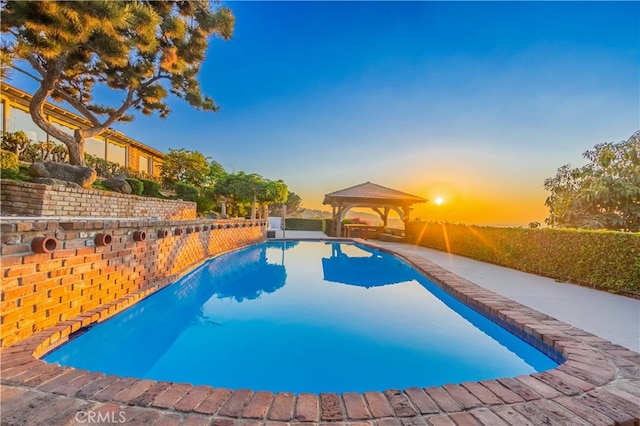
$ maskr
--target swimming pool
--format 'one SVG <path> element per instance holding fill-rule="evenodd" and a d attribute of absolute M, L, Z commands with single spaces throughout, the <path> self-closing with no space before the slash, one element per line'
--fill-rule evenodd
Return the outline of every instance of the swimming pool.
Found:
<path fill-rule="evenodd" d="M 270 242 L 253 246 L 217 257 L 170 286 L 74 339 L 47 356 L 45 360 L 92 371 L 157 380 L 203 384 L 226 388 L 318 393 L 377 390 L 456 383 L 519 375 L 555 368 L 557 364 L 545 355 L 450 296 L 399 259 L 365 246 L 345 243 L 300 241 L 296 242 Z"/>

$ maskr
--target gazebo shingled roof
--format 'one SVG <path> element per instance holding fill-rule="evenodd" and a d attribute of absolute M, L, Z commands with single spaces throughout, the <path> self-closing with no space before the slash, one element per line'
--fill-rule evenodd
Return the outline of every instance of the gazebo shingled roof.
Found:
<path fill-rule="evenodd" d="M 401 219 L 405 222 L 409 220 L 410 212 L 410 208 L 411 204 L 426 202 L 424 198 L 393 189 L 369 182 L 368 182 L 333 192 L 325 195 L 323 204 L 327 205 L 331 205 L 333 209 L 332 216 L 335 228 L 335 235 L 340 237 L 341 231 L 340 223 L 349 209 L 356 207 L 365 207 L 370 208 L 378 213 L 386 226 L 390 210 L 395 210 L 399 214 Z"/>
<path fill-rule="evenodd" d="M 417 203 L 426 202 L 426 199 L 410 194 L 369 182 L 367 182 L 327 194 L 322 204 L 332 204 L 333 200 L 344 199 L 359 199 L 364 201 L 369 200 L 386 200 L 390 202 L 407 203 L 405 202 Z"/>

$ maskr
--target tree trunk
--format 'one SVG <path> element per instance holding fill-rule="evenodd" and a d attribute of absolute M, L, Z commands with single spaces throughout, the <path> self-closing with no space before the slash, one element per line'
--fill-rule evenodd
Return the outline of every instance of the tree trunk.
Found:
<path fill-rule="evenodd" d="M 73 151 L 76 144 L 76 138 L 62 131 L 57 128 L 45 118 L 44 107 L 46 100 L 54 91 L 55 83 L 62 73 L 66 58 L 64 56 L 52 63 L 49 70 L 44 74 L 40 86 L 35 92 L 29 104 L 29 112 L 34 123 L 40 128 L 50 135 L 61 141 L 68 147 L 71 164 L 74 164 L 73 159 L 81 156 L 76 152 L 74 157 Z M 83 138 L 82 144 L 78 149 L 83 148 Z M 83 164 L 82 160 L 79 164 Z"/>
<path fill-rule="evenodd" d="M 251 219 L 256 219 L 256 208 L 257 198 L 255 194 L 254 193 L 251 210 Z"/>
<path fill-rule="evenodd" d="M 67 145 L 69 156 L 69 163 L 73 165 L 78 165 L 83 166 L 84 164 L 83 154 L 83 150 L 80 145 L 77 144 Z"/>
<path fill-rule="evenodd" d="M 35 92 L 29 104 L 29 111 L 32 119 L 36 125 L 50 135 L 63 142 L 68 147 L 70 164 L 77 165 L 84 165 L 84 160 L 83 156 L 84 150 L 84 134 L 81 129 L 76 129 L 73 136 L 56 128 L 54 125 L 46 120 L 44 112 L 44 105 L 48 96 L 53 92 L 54 83 L 56 76 L 53 74 L 46 77 L 39 89 Z"/>
<path fill-rule="evenodd" d="M 70 164 L 75 165 L 84 166 L 84 135 L 80 129 L 76 129 L 74 132 L 75 143 L 72 145 L 66 144 L 69 152 L 69 160 Z"/>
<path fill-rule="evenodd" d="M 69 162 L 74 165 L 84 166 L 84 150 L 85 138 L 97 136 L 107 130 L 111 124 L 119 120 L 133 103 L 134 90 L 130 88 L 124 103 L 115 113 L 109 115 L 108 119 L 102 123 L 94 116 L 86 106 L 79 102 L 74 102 L 74 98 L 66 97 L 67 102 L 74 106 L 93 125 L 86 129 L 75 129 L 73 136 L 61 130 L 47 120 L 44 110 L 44 106 L 48 97 L 55 91 L 56 83 L 62 74 L 67 60 L 65 53 L 56 60 L 52 62 L 47 70 L 42 72 L 43 78 L 39 87 L 34 94 L 29 104 L 29 111 L 33 121 L 38 127 L 65 144 L 69 153 Z"/>

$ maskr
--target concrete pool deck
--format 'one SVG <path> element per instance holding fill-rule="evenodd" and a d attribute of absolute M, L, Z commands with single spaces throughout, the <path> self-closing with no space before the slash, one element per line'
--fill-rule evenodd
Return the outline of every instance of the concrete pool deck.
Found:
<path fill-rule="evenodd" d="M 257 390 L 234 390 L 105 375 L 45 363 L 37 358 L 66 339 L 71 331 L 98 319 L 101 311 L 115 306 L 102 307 L 32 336 L 0 352 L 2 425 L 128 424 L 241 426 L 330 425 L 340 426 L 539 425 L 640 425 L 640 354 L 473 283 L 459 275 L 480 270 L 459 265 L 457 275 L 428 259 L 424 253 L 409 245 L 365 242 L 400 255 L 448 292 L 561 362 L 559 367 L 544 372 L 510 378 L 431 387 L 337 394 L 310 394 L 274 393 Z M 313 240 L 319 236 L 304 234 Z"/>

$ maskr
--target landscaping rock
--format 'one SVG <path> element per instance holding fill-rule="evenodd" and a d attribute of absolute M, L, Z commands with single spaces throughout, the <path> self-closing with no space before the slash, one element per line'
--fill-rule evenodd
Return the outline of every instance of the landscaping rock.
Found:
<path fill-rule="evenodd" d="M 132 191 L 131 187 L 123 175 L 118 175 L 103 181 L 104 186 L 108 188 L 117 192 L 123 193 L 130 194 Z"/>
<path fill-rule="evenodd" d="M 74 188 L 79 189 L 83 188 L 78 184 L 74 182 L 57 179 L 51 178 L 34 178 L 33 177 L 32 182 L 41 184 L 50 185 L 57 185 Z"/>
<path fill-rule="evenodd" d="M 78 166 L 65 163 L 41 162 L 35 162 L 30 165 L 29 171 L 30 175 L 35 178 L 46 178 L 75 183 L 83 188 L 90 188 L 97 177 L 96 171 L 90 167 Z"/>

